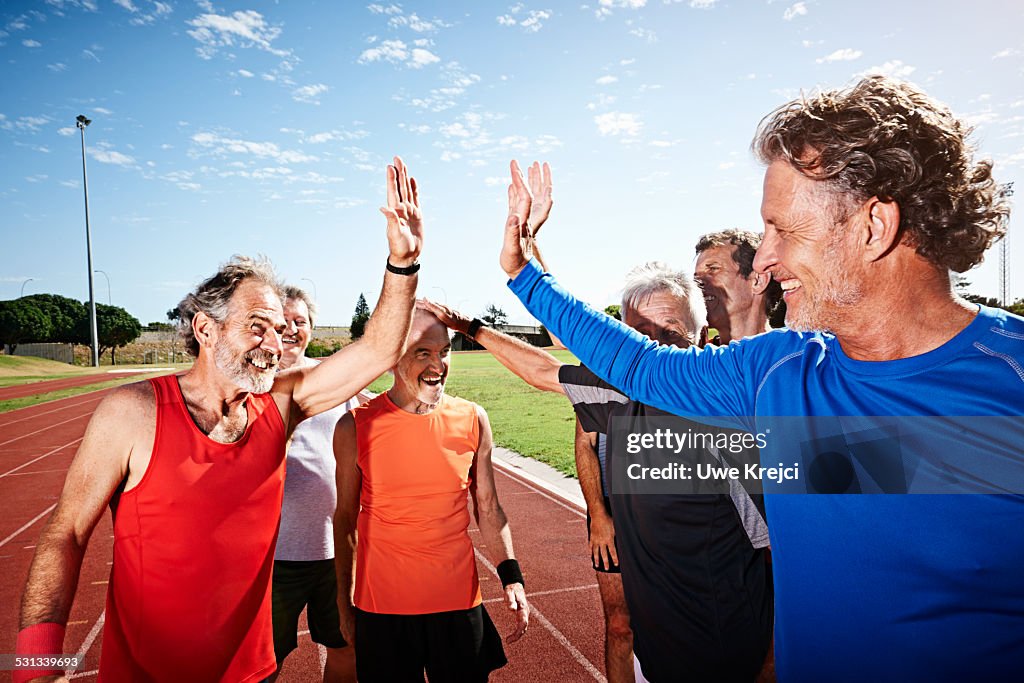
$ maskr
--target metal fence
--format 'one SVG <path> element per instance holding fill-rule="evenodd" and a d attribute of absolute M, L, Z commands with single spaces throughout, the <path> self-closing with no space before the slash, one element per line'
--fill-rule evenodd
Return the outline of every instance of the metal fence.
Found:
<path fill-rule="evenodd" d="M 72 364 L 74 359 L 73 348 L 73 344 L 61 343 L 28 343 L 26 344 L 20 344 L 16 347 L 13 355 L 18 356 L 24 356 L 37 357 L 65 363 Z"/>

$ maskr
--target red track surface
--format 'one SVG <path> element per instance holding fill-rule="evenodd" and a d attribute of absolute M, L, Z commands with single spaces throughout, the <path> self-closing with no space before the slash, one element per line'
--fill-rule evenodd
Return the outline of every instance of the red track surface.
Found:
<path fill-rule="evenodd" d="M 586 550 L 585 515 L 574 506 L 499 468 L 497 482 L 500 497 L 512 527 L 515 547 L 527 581 L 533 616 L 528 634 L 516 644 L 505 647 L 510 664 L 490 677 L 495 682 L 604 681 L 601 604 Z M 13 653 L 18 623 L 19 603 L 37 537 L 56 503 L 67 469 L 84 433 L 89 416 L 109 389 L 0 414 L 0 498 L 3 502 L 0 527 L 0 653 Z M 112 525 L 107 513 L 95 530 L 85 558 L 65 642 L 65 652 L 84 654 L 84 663 L 73 679 L 95 680 L 101 641 L 102 617 L 112 549 Z M 320 653 L 305 633 L 304 620 L 300 624 L 300 648 L 287 659 L 281 682 L 319 681 Z M 502 635 L 512 630 L 512 620 L 501 602 L 500 584 L 488 565 L 477 556 L 485 604 Z M 0 681 L 10 681 L 10 672 L 0 672 Z M 479 533 L 473 528 L 470 534 L 479 542 Z M 478 543 L 485 558 L 488 550 Z"/>
<path fill-rule="evenodd" d="M 41 381 L 32 383 L 0 388 L 0 400 L 7 400 L 40 394 L 122 378 L 129 374 L 138 374 L 130 371 L 114 371 L 67 378 Z"/>

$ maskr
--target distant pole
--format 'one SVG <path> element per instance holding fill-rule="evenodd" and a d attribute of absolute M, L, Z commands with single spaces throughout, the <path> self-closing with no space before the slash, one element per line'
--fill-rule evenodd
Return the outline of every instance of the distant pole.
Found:
<path fill-rule="evenodd" d="M 1006 231 L 1001 241 L 1000 250 L 1000 297 L 1003 307 L 1011 305 L 1009 262 L 1009 221 L 1008 218 L 1005 222 Z M 1014 194 L 1014 182 L 1004 183 L 1000 188 L 1000 194 L 1004 197 L 1012 197 Z"/>
<path fill-rule="evenodd" d="M 94 272 L 103 274 L 106 280 L 107 287 L 108 291 L 108 305 L 112 305 L 111 293 L 110 282 L 108 274 L 103 270 L 99 269 L 95 269 Z"/>
<path fill-rule="evenodd" d="M 308 278 L 301 278 L 300 281 L 308 281 L 312 285 L 313 291 L 313 298 L 315 302 L 319 303 L 319 300 L 317 292 L 316 284 L 312 279 Z"/>
<path fill-rule="evenodd" d="M 76 119 L 76 126 L 81 132 L 82 161 L 83 169 L 83 181 L 85 204 L 85 216 L 88 270 L 90 327 L 91 339 L 91 359 L 93 367 L 99 367 L 98 338 L 94 288 L 94 283 L 91 246 L 91 237 L 89 219 L 89 207 L 86 162 L 86 152 L 84 135 L 85 129 L 92 121 L 83 115 L 79 115 Z"/>
<path fill-rule="evenodd" d="M 24 297 L 24 293 L 25 285 L 29 282 L 34 280 L 34 278 L 28 278 L 22 282 L 21 288 L 20 297 Z"/>

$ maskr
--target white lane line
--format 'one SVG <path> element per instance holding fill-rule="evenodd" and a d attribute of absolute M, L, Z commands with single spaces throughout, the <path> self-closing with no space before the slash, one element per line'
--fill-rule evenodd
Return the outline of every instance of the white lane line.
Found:
<path fill-rule="evenodd" d="M 541 623 L 544 627 L 594 679 L 600 683 L 607 683 L 606 677 L 569 641 L 567 637 L 558 630 L 535 606 L 530 605 L 530 617 Z M 474 549 L 477 559 L 496 577 L 498 576 L 496 569 L 479 550 Z"/>
<path fill-rule="evenodd" d="M 546 591 L 528 592 L 526 597 L 531 598 L 536 596 L 540 596 L 586 590 L 599 588 L 597 583 L 587 585 L 568 588 L 548 590 Z M 493 598 L 482 601 L 485 603 L 505 602 L 503 597 L 498 598 Z"/>
<path fill-rule="evenodd" d="M 496 468 L 504 475 L 531 489 L 542 496 L 581 517 L 586 518 L 586 514 L 578 509 L 558 498 L 551 495 L 545 490 L 537 486 L 530 480 L 526 480 L 522 479 L 523 473 L 517 469 L 515 475 L 511 474 L 509 469 L 505 467 L 502 463 L 492 460 Z M 551 493 L 556 493 L 552 490 Z"/>
<path fill-rule="evenodd" d="M 35 431 L 0 443 L 1 446 L 11 443 L 48 430 L 52 428 L 84 417 L 88 417 L 92 415 L 92 411 L 57 423 L 51 424 L 45 427 Z"/>
<path fill-rule="evenodd" d="M 10 475 L 40 460 L 64 449 L 83 440 L 84 437 L 80 437 L 54 449 L 27 462 L 4 473 L 0 474 L 0 479 Z"/>
<path fill-rule="evenodd" d="M 105 620 L 105 609 L 101 613 L 76 654 L 79 662 L 84 662 L 85 658 L 101 630 Z M 73 670 L 68 670 L 65 672 L 69 679 L 89 675 L 95 672 L 88 672 L 81 674 L 72 674 Z"/>
<path fill-rule="evenodd" d="M 321 644 L 316 643 L 319 653 L 320 669 L 321 673 L 325 669 L 327 658 L 327 651 L 325 646 Z"/>
<path fill-rule="evenodd" d="M 0 542 L 0 547 L 8 543 L 49 513 L 56 507 L 56 502 L 48 508 L 20 528 L 9 536 L 1 541 Z"/>
<path fill-rule="evenodd" d="M 104 397 L 94 397 L 86 400 L 62 406 L 54 409 L 13 420 L 0 424 L 0 429 L 8 427 L 10 425 L 25 421 L 71 408 L 93 402 L 97 403 Z M 12 415 L 20 411 L 11 411 Z M 59 400 L 70 400 L 68 399 L 56 399 Z"/>

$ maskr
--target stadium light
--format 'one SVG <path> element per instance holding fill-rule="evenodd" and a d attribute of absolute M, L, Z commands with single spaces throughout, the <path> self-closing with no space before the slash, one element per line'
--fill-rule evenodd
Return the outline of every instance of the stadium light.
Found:
<path fill-rule="evenodd" d="M 80 114 L 76 119 L 76 126 L 81 132 L 82 161 L 83 169 L 83 183 L 85 202 L 85 216 L 89 297 L 90 332 L 91 336 L 91 359 L 93 368 L 99 366 L 97 323 L 95 302 L 93 269 L 92 264 L 91 237 L 89 219 L 89 209 L 86 165 L 85 128 L 93 121 Z"/>
<path fill-rule="evenodd" d="M 24 297 L 24 293 L 25 285 L 29 282 L 34 280 L 34 278 L 28 278 L 23 281 L 21 288 L 20 297 Z"/>

